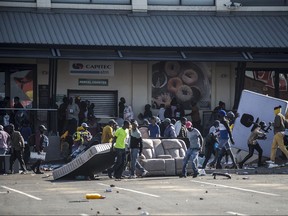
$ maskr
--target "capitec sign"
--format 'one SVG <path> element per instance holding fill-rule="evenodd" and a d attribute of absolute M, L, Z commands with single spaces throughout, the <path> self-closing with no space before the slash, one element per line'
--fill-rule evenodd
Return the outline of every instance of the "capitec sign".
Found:
<path fill-rule="evenodd" d="M 109 76 L 114 76 L 114 62 L 112 61 L 70 61 L 70 74 L 81 75 L 85 74 L 86 75 L 90 75 Z"/>

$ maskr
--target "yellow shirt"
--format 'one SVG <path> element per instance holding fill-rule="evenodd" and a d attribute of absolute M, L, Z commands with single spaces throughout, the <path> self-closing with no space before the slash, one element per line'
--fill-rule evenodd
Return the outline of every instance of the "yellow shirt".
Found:
<path fill-rule="evenodd" d="M 121 126 L 121 128 L 117 129 L 115 133 L 115 137 L 117 137 L 116 141 L 116 145 L 115 143 L 114 147 L 120 149 L 125 149 L 125 141 L 128 135 L 128 130 L 124 130 Z"/>
<path fill-rule="evenodd" d="M 102 133 L 101 142 L 102 143 L 112 143 L 112 140 L 114 136 L 113 135 L 113 130 L 111 126 L 110 125 L 106 125 L 103 129 Z"/>

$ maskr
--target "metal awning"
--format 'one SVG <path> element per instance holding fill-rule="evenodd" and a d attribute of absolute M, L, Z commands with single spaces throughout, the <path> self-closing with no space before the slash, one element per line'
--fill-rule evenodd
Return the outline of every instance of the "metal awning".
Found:
<path fill-rule="evenodd" d="M 6 48 L 4 49 L 0 49 L 0 58 L 32 58 L 41 59 L 45 58 L 52 59 L 60 59 L 91 60 L 112 60 L 119 61 L 123 60 L 138 61 L 187 61 L 201 62 L 205 61 L 222 62 L 224 61 L 229 62 L 279 62 L 288 63 L 288 53 L 275 53 L 255 52 L 225 51 L 227 52 L 220 51 L 216 52 L 210 51 L 189 51 L 173 51 L 167 50 L 163 51 L 147 50 L 99 50 L 67 49 L 58 49 L 54 48 L 44 49 L 37 48 L 33 49 L 19 48 Z"/>
<path fill-rule="evenodd" d="M 230 14 L 193 13 L 147 14 L 133 14 L 126 12 L 119 12 L 119 14 L 89 10 L 84 11 L 78 10 L 61 11 L 57 10 L 11 9 L 0 8 L 0 57 L 31 58 L 83 59 L 132 60 L 180 60 L 203 61 L 271 61 L 288 62 L 288 15 L 278 14 L 245 15 L 236 13 Z"/>

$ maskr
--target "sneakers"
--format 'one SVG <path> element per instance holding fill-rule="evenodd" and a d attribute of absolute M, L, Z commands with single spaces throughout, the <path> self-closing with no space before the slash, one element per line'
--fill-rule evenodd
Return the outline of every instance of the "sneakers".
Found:
<path fill-rule="evenodd" d="M 23 171 L 22 171 L 19 173 L 24 175 L 27 174 L 27 171 L 25 170 Z"/>
<path fill-rule="evenodd" d="M 279 165 L 274 163 L 272 163 L 268 165 L 268 168 L 274 168 L 279 167 Z"/>
<path fill-rule="evenodd" d="M 186 178 L 188 176 L 186 175 L 181 174 L 180 176 L 179 174 L 179 178 Z"/>
<path fill-rule="evenodd" d="M 199 175 L 199 172 L 195 172 L 192 177 L 195 178 Z"/>
<path fill-rule="evenodd" d="M 148 171 L 146 169 L 142 174 L 141 176 L 144 177 L 148 174 Z"/>
<path fill-rule="evenodd" d="M 112 171 L 109 169 L 108 168 L 107 173 L 109 178 L 112 179 L 113 178 L 112 175 Z"/>
<path fill-rule="evenodd" d="M 266 163 L 271 164 L 275 164 L 275 162 L 271 160 L 267 161 L 266 162 Z"/>
<path fill-rule="evenodd" d="M 8 172 L 7 170 L 7 174 L 14 174 L 14 171 L 13 170 L 9 170 Z"/>
<path fill-rule="evenodd" d="M 135 175 L 131 175 L 127 178 L 130 179 L 136 179 L 138 177 Z"/>

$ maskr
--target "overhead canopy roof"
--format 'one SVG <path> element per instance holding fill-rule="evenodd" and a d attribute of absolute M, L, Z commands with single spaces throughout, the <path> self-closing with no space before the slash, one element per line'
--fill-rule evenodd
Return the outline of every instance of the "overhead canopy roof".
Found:
<path fill-rule="evenodd" d="M 227 50 L 240 53 L 240 58 L 247 59 L 254 59 L 248 52 L 255 52 L 261 50 L 282 53 L 288 52 L 288 15 L 260 15 L 198 14 L 191 14 L 180 12 L 176 14 L 140 14 L 123 13 L 115 14 L 101 13 L 90 10 L 84 11 L 79 11 L 27 10 L 5 10 L 2 8 L 0 12 L 0 46 L 7 48 L 11 47 L 50 48 L 56 49 L 56 55 L 49 51 L 43 55 L 61 57 L 61 49 L 71 48 L 123 50 L 115 57 L 119 58 L 125 50 L 159 50 L 180 51 L 179 55 L 184 59 L 194 55 L 184 52 L 205 51 L 212 52 Z M 0 56 L 4 57 L 5 53 L 9 53 L 9 50 L 0 52 Z M 69 58 L 68 52 L 64 50 L 62 53 L 66 53 Z"/>

